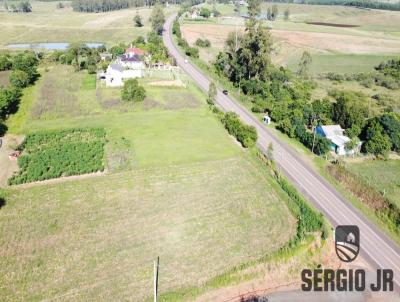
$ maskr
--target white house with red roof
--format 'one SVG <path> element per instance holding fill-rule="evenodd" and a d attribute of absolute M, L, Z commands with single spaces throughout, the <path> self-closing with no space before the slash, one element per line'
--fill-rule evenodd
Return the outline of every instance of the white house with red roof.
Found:
<path fill-rule="evenodd" d="M 124 80 L 128 79 L 137 78 L 143 77 L 145 68 L 146 67 L 143 58 L 145 54 L 143 50 L 131 46 L 131 47 L 126 50 L 125 54 L 119 57 L 115 60 L 109 65 L 105 74 L 105 78 L 106 86 L 111 87 L 118 87 L 123 86 Z"/>

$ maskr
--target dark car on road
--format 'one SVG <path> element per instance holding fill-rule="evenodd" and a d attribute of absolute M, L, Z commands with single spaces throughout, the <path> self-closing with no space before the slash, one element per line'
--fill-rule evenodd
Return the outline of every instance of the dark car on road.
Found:
<path fill-rule="evenodd" d="M 223 94 L 228 95 L 228 90 L 223 90 L 223 92 L 222 90 Z"/>

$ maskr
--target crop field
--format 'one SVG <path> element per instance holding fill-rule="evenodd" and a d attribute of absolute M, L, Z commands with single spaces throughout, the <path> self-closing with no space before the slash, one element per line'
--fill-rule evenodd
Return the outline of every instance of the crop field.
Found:
<path fill-rule="evenodd" d="M 28 134 L 21 146 L 22 152 L 22 156 L 18 158 L 19 172 L 10 179 L 10 184 L 19 184 L 67 176 L 90 173 L 104 170 L 104 165 L 103 161 L 104 153 L 105 133 L 104 129 L 71 129 L 73 130 L 55 131 L 50 131 L 32 134 Z"/>
<path fill-rule="evenodd" d="M 199 285 L 235 266 L 277 250 L 296 232 L 296 224 L 286 205 L 286 196 L 263 168 L 229 136 L 221 124 L 208 108 L 203 94 L 183 78 L 186 87 L 160 87 L 151 85 L 153 79 L 142 79 L 147 93 L 145 101 L 130 108 L 124 103 L 117 103 L 113 109 L 103 107 L 95 95 L 100 91 L 105 101 L 112 96 L 119 102 L 119 89 L 98 88 L 88 75 L 82 72 L 69 75 L 69 66 L 56 66 L 43 75 L 35 85 L 25 90 L 19 112 L 8 121 L 9 133 L 27 134 L 42 131 L 82 128 L 103 128 L 106 132 L 105 159 L 107 172 L 102 175 L 87 175 L 77 179 L 58 179 L 38 184 L 29 183 L 5 189 L 5 203 L 0 210 L 0 301 L 51 299 L 69 301 L 105 300 L 130 300 L 141 301 L 152 296 L 153 259 L 160 255 L 160 293 L 180 288 Z M 67 96 L 60 96 L 60 80 L 51 73 L 58 69 L 57 73 L 72 78 L 64 92 Z M 68 112 L 69 104 L 75 104 L 76 111 Z M 37 107 L 43 108 L 40 116 L 35 113 Z M 94 111 L 84 111 L 91 106 Z"/>
<path fill-rule="evenodd" d="M 301 55 L 304 50 L 308 50 L 315 58 L 310 70 L 315 74 L 329 71 L 350 73 L 369 70 L 378 62 L 399 55 L 400 43 L 400 12 L 390 11 L 368 10 L 348 7 L 288 4 L 273 3 L 278 6 L 279 15 L 276 21 L 265 21 L 266 26 L 271 27 L 271 32 L 275 41 L 273 59 L 275 63 L 288 66 L 292 69 L 296 68 Z M 244 20 L 233 13 L 233 5 L 220 5 L 216 7 L 222 12 L 223 16 L 206 22 L 195 22 L 187 18 L 181 28 L 184 36 L 190 43 L 194 43 L 198 37 L 210 39 L 212 45 L 211 49 L 202 49 L 199 56 L 206 61 L 212 61 L 219 50 L 223 48 L 224 42 L 229 32 L 242 31 L 244 27 Z M 287 7 L 290 12 L 290 20 L 284 20 L 283 13 Z M 262 14 L 266 15 L 266 11 L 272 4 L 263 3 Z M 241 13 L 246 13 L 246 9 L 242 6 Z M 343 62 L 352 62 L 349 65 Z"/>
<path fill-rule="evenodd" d="M 149 31 L 150 25 L 148 20 L 150 15 L 151 9 L 145 8 L 133 8 L 103 13 L 80 13 L 72 11 L 69 0 L 64 2 L 65 8 L 59 9 L 56 7 L 59 2 L 49 2 L 31 1 L 32 9 L 32 13 L 27 14 L 10 13 L 0 10 L 0 48 L 5 48 L 6 44 L 15 43 L 63 42 L 102 42 L 108 45 L 113 45 L 122 42 L 129 42 L 139 35 L 144 35 Z M 144 22 L 144 26 L 140 28 L 134 27 L 133 17 L 135 16 L 137 9 Z M 175 8 L 168 8 L 167 13 L 172 10 Z"/>
<path fill-rule="evenodd" d="M 347 168 L 352 172 L 359 176 L 372 186 L 377 190 L 383 194 L 389 199 L 400 207 L 400 160 L 388 160 L 386 161 L 365 161 L 358 163 L 351 163 L 347 164 Z"/>

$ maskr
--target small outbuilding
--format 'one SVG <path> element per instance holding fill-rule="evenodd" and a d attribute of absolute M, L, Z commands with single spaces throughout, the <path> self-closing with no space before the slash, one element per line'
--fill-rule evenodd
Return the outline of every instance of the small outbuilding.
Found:
<path fill-rule="evenodd" d="M 340 125 L 319 125 L 316 129 L 316 133 L 323 137 L 327 138 L 331 143 L 331 150 L 335 152 L 336 154 L 341 155 L 353 155 L 356 150 L 360 148 L 361 142 L 355 149 L 351 150 L 347 150 L 346 145 L 350 140 L 350 138 L 344 135 L 344 129 L 342 129 Z"/>
<path fill-rule="evenodd" d="M 262 119 L 265 124 L 269 125 L 271 122 L 271 118 L 267 115 L 263 116 L 263 119 Z"/>

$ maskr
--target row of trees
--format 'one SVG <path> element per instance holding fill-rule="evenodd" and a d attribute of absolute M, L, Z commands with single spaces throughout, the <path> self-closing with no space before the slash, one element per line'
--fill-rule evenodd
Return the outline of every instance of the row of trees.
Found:
<path fill-rule="evenodd" d="M 69 65 L 73 65 L 76 71 L 79 71 L 84 69 L 88 70 L 88 73 L 93 74 L 97 72 L 97 65 L 100 61 L 100 53 L 106 51 L 105 46 L 101 46 L 97 48 L 89 48 L 86 44 L 77 42 L 78 43 L 71 43 L 66 51 L 61 50 L 55 51 L 51 54 L 50 60 L 63 64 Z"/>
<path fill-rule="evenodd" d="M 16 3 L 12 2 L 9 6 L 7 2 L 4 2 L 4 9 L 7 11 L 12 12 L 27 13 L 32 12 L 32 7 L 29 1 L 27 0 L 21 0 L 20 2 Z"/>
<path fill-rule="evenodd" d="M 271 63 L 270 56 L 272 48 L 272 41 L 269 31 L 258 18 L 260 10 L 260 0 L 251 0 L 248 7 L 249 11 L 249 19 L 246 24 L 246 29 L 243 34 L 235 33 L 230 33 L 227 38 L 224 51 L 219 53 L 214 63 L 214 68 L 219 75 L 226 77 L 253 103 L 253 112 L 269 112 L 272 119 L 278 123 L 278 129 L 292 137 L 297 139 L 317 154 L 324 154 L 329 151 L 329 142 L 324 138 L 314 135 L 313 131 L 318 124 L 329 124 L 336 123 L 341 125 L 352 140 L 347 147 L 350 149 L 355 146 L 361 138 L 364 142 L 363 151 L 377 155 L 384 155 L 391 150 L 397 150 L 397 123 L 398 117 L 394 114 L 390 119 L 390 132 L 385 132 L 387 127 L 382 125 L 382 131 L 369 131 L 370 126 L 366 97 L 360 93 L 345 91 L 331 91 L 328 98 L 310 103 L 311 93 L 316 84 L 310 80 L 309 71 L 312 60 L 311 56 L 308 52 L 304 52 L 296 74 L 282 67 L 278 68 Z M 377 72 L 386 77 L 397 79 L 399 62 L 395 59 L 377 66 Z M 385 120 L 389 118 L 385 114 Z"/>
<path fill-rule="evenodd" d="M 400 3 L 396 2 L 372 0 L 270 0 L 267 2 L 288 3 L 306 4 L 317 5 L 336 5 L 347 6 L 367 8 L 371 9 L 392 10 L 396 11 L 400 10 Z"/>
<path fill-rule="evenodd" d="M 72 6 L 73 10 L 79 12 L 105 12 L 109 11 L 122 9 L 130 7 L 141 7 L 146 5 L 146 4 L 150 5 L 154 5 L 155 1 L 148 2 L 143 0 L 72 0 Z"/>
<path fill-rule="evenodd" d="M 178 40 L 178 44 L 184 51 L 186 55 L 194 58 L 198 58 L 199 56 L 199 49 L 195 47 L 191 47 L 187 41 L 183 37 L 180 28 L 179 19 L 179 15 L 174 21 L 172 28 L 172 33 L 177 36 Z"/>
<path fill-rule="evenodd" d="M 34 82 L 38 78 L 37 65 L 39 64 L 39 60 L 33 52 L 23 52 L 13 56 L 6 54 L 0 54 L 0 71 L 10 70 L 11 72 L 9 76 L 10 85 L 7 87 L 0 86 L 0 136 L 5 133 L 6 129 L 4 122 L 8 115 L 17 112 L 19 102 L 21 95 L 21 90 Z"/>
<path fill-rule="evenodd" d="M 167 3 L 172 4 L 180 4 L 184 1 L 180 0 L 176 0 L 170 1 L 164 0 L 160 1 L 152 0 L 73 0 L 72 3 L 73 10 L 79 12 L 105 12 L 127 8 L 132 7 L 149 7 L 157 5 L 163 5 Z M 193 5 L 202 2 L 197 0 L 193 0 L 191 1 L 187 1 L 189 5 Z"/>
<path fill-rule="evenodd" d="M 222 119 L 223 124 L 229 133 L 235 137 L 242 145 L 242 146 L 246 148 L 253 147 L 257 140 L 257 132 L 254 126 L 247 125 L 242 122 L 237 114 L 233 112 L 227 112 Z"/>

